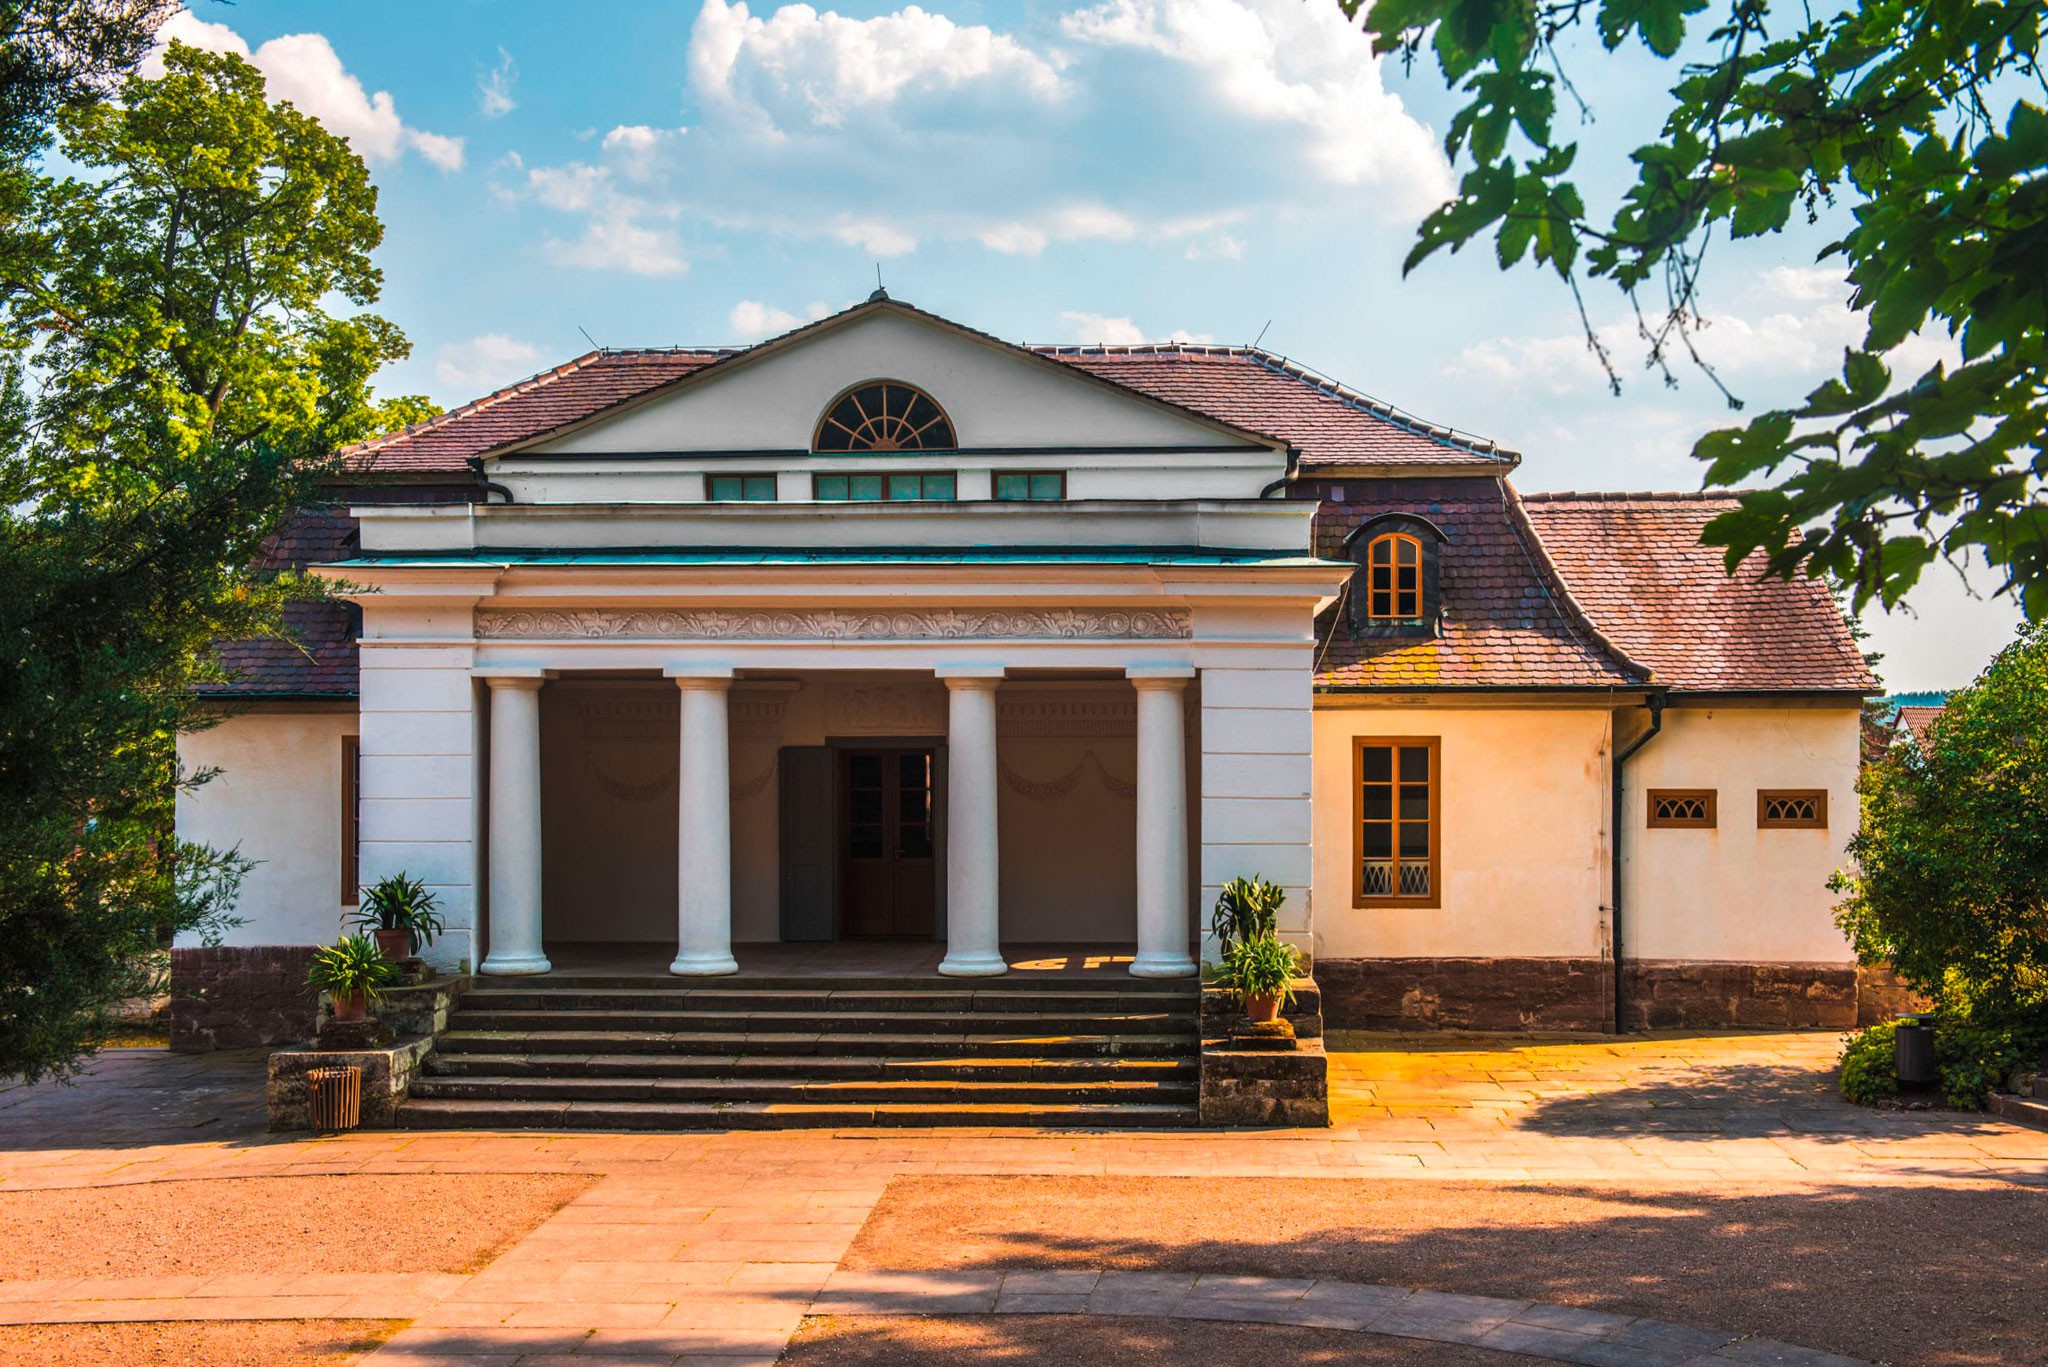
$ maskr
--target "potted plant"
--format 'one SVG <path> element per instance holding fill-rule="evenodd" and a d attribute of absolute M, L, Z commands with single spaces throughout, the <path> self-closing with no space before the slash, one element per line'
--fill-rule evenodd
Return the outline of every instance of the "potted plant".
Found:
<path fill-rule="evenodd" d="M 369 937 L 361 934 L 343 937 L 334 944 L 316 947 L 306 982 L 309 988 L 328 993 L 333 1003 L 334 1019 L 340 1022 L 365 1020 L 369 1004 L 379 997 L 383 988 L 397 981 L 401 975 L 398 965 L 387 959 Z"/>
<path fill-rule="evenodd" d="M 361 904 L 353 922 L 360 928 L 371 932 L 386 958 L 397 962 L 417 953 L 439 935 L 445 927 L 436 912 L 437 898 L 422 882 L 401 872 L 386 877 L 363 889 Z"/>
<path fill-rule="evenodd" d="M 1213 909 L 1211 931 L 1217 942 L 1219 956 L 1226 956 L 1235 945 L 1253 940 L 1273 938 L 1277 932 L 1277 914 L 1285 899 L 1284 890 L 1255 873 L 1250 879 L 1236 877 L 1223 887 Z"/>
<path fill-rule="evenodd" d="M 1255 1024 L 1275 1021 L 1281 1008 L 1293 999 L 1292 982 L 1300 973 L 1300 952 L 1270 933 L 1253 938 L 1239 940 L 1227 949 L 1213 978 L 1242 1004 L 1247 1018 Z"/>

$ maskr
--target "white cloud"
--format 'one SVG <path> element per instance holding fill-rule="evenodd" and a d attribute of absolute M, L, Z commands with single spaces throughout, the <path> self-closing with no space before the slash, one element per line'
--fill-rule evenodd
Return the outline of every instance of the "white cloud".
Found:
<path fill-rule="evenodd" d="M 744 1 L 706 0 L 693 26 L 688 65 L 692 84 L 700 96 L 763 131 L 778 135 L 795 126 L 841 128 L 855 112 L 887 108 L 905 100 L 972 89 L 980 95 L 999 89 L 1040 101 L 1057 97 L 1061 81 L 1053 62 L 983 25 L 961 25 L 916 5 L 863 20 L 801 4 L 784 5 L 764 19 L 753 16 Z"/>
<path fill-rule="evenodd" d="M 832 311 L 824 301 L 812 301 L 801 315 L 755 300 L 744 300 L 734 306 L 727 318 L 736 341 L 752 341 L 785 333 L 811 321 L 826 317 Z"/>
<path fill-rule="evenodd" d="M 619 188 L 620 175 L 611 167 L 575 162 L 562 167 L 532 167 L 519 187 L 496 186 L 501 197 L 511 203 L 526 201 L 584 220 L 574 238 L 548 237 L 547 254 L 556 264 L 583 269 L 620 271 L 647 276 L 668 276 L 688 270 L 688 259 L 672 222 L 678 215 L 676 205 Z M 631 153 L 630 139 L 623 145 Z"/>
<path fill-rule="evenodd" d="M 416 130 L 403 122 L 388 91 L 367 92 L 359 79 L 348 72 L 325 36 L 314 32 L 276 37 L 253 50 L 230 26 L 201 20 L 187 11 L 179 11 L 158 30 L 156 47 L 140 68 L 145 76 L 160 76 L 164 69 L 161 56 L 173 39 L 204 50 L 232 53 L 248 59 L 263 73 L 270 99 L 287 101 L 345 140 L 367 161 L 393 161 L 410 149 L 444 170 L 459 170 L 465 160 L 463 139 Z"/>
<path fill-rule="evenodd" d="M 1212 335 L 1185 331 L 1171 331 L 1152 337 L 1127 316 L 1112 316 L 1080 311 L 1062 311 L 1058 317 L 1068 327 L 1070 340 L 1081 343 L 1112 345 L 1135 345 L 1149 342 L 1179 341 L 1197 343 L 1209 343 L 1215 341 Z"/>
<path fill-rule="evenodd" d="M 498 333 L 486 333 L 464 342 L 441 345 L 435 354 L 435 378 L 442 391 L 461 396 L 457 402 L 480 396 L 536 372 L 542 358 L 540 348 Z"/>
<path fill-rule="evenodd" d="M 548 254 L 557 264 L 591 270 L 617 270 L 632 274 L 662 276 L 678 274 L 688 270 L 688 261 L 673 231 L 650 228 L 625 215 L 591 221 L 578 238 L 571 240 L 549 239 Z"/>
<path fill-rule="evenodd" d="M 690 92 L 703 117 L 688 129 L 616 126 L 583 159 L 555 168 L 571 180 L 599 173 L 613 189 L 644 201 L 628 220 L 651 231 L 672 223 L 690 240 L 700 232 L 763 235 L 848 245 L 871 257 L 895 257 L 934 243 L 970 243 L 1001 255 L 1032 255 L 1078 244 L 1146 244 L 1193 261 L 1241 260 L 1254 223 L 1319 219 L 1401 234 L 1450 191 L 1450 176 L 1434 134 L 1385 89 L 1369 43 L 1335 6 L 1292 0 L 1102 0 L 1047 27 L 1005 29 L 959 21 L 914 5 L 860 18 L 797 2 L 756 11 L 741 0 L 702 0 L 685 56 Z M 552 197 L 557 211 L 605 218 L 603 197 L 572 209 Z"/>
<path fill-rule="evenodd" d="M 477 94 L 479 111 L 485 118 L 498 118 L 509 114 L 517 108 L 517 102 L 513 93 L 517 78 L 517 64 L 508 50 L 500 46 L 498 66 L 479 78 Z"/>

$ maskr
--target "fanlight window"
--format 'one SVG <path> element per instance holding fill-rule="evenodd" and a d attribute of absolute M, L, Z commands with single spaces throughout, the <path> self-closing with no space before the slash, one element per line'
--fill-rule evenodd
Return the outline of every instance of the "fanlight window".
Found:
<path fill-rule="evenodd" d="M 877 381 L 847 391 L 828 408 L 817 429 L 812 448 L 819 452 L 904 451 L 952 450 L 958 445 L 949 419 L 936 402 L 917 388 L 894 381 Z"/>
<path fill-rule="evenodd" d="M 1760 829 L 1785 828 L 1825 829 L 1827 825 L 1827 792 L 1823 790 L 1759 790 L 1758 795 L 1758 825 Z"/>
<path fill-rule="evenodd" d="M 1422 617 L 1422 545 L 1415 536 L 1399 533 L 1386 533 L 1376 537 L 1369 543 L 1367 557 L 1367 616 L 1369 620 L 1411 621 Z"/>
<path fill-rule="evenodd" d="M 1648 794 L 1648 825 L 1653 828 L 1680 828 L 1711 829 L 1717 826 L 1717 793 L 1707 789 L 1679 790 L 1651 789 Z"/>

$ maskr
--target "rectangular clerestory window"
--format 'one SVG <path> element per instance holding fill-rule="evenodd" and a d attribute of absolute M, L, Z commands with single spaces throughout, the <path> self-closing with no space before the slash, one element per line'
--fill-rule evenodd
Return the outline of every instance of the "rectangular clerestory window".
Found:
<path fill-rule="evenodd" d="M 1354 789 L 1356 808 L 1354 862 L 1354 907 L 1438 907 L 1440 903 L 1440 800 L 1439 739 L 1434 737 L 1360 738 L 1355 742 Z"/>
<path fill-rule="evenodd" d="M 993 477 L 993 497 L 999 501 L 1059 501 L 1065 498 L 1065 474 L 1057 471 L 996 472 Z"/>
<path fill-rule="evenodd" d="M 898 472 L 865 474 L 818 474 L 813 476 L 813 497 L 818 501 L 953 501 L 957 498 L 955 472 Z"/>
<path fill-rule="evenodd" d="M 776 474 L 737 474 L 711 475 L 707 477 L 707 498 L 713 502 L 776 501 L 778 483 Z"/>

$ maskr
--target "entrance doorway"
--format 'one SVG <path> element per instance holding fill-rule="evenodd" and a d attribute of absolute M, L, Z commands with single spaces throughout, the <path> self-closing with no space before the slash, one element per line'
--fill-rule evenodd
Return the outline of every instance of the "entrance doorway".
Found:
<path fill-rule="evenodd" d="M 931 939 L 936 930 L 936 842 L 937 790 L 934 749 L 930 747 L 843 748 L 840 752 L 839 850 L 842 934 L 848 938 Z"/>

